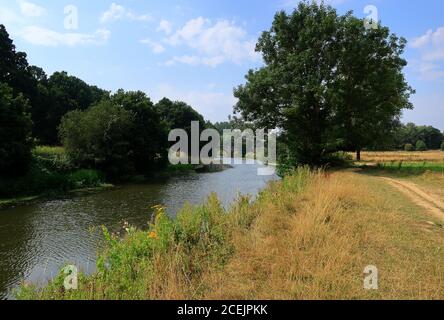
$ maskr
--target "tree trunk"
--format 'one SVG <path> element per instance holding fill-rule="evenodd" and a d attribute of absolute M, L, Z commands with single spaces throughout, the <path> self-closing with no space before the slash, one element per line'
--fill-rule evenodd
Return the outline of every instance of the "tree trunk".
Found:
<path fill-rule="evenodd" d="M 361 150 L 357 150 L 357 161 L 361 161 Z"/>

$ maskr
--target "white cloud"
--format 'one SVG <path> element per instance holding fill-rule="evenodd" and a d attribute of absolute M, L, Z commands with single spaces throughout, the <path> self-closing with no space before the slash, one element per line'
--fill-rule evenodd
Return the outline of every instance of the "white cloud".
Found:
<path fill-rule="evenodd" d="M 23 15 L 27 17 L 39 17 L 45 14 L 47 10 L 43 7 L 33 3 L 25 1 L 19 1 L 19 3 L 20 9 Z"/>
<path fill-rule="evenodd" d="M 159 25 L 156 31 L 160 32 L 164 32 L 166 35 L 170 35 L 173 31 L 173 28 L 172 23 L 166 20 L 161 20 Z"/>
<path fill-rule="evenodd" d="M 257 61 L 260 57 L 255 51 L 256 40 L 247 39 L 247 32 L 233 22 L 226 20 L 221 20 L 213 24 L 211 20 L 200 17 L 189 21 L 164 41 L 173 46 L 184 46 L 196 52 L 191 55 L 186 55 L 175 57 L 164 64 L 168 65 L 172 65 L 176 63 L 182 63 L 190 65 L 203 65 L 215 67 L 226 62 L 230 62 L 240 64 L 244 61 Z"/>
<path fill-rule="evenodd" d="M 440 27 L 435 31 L 431 30 L 433 29 L 428 30 L 425 34 L 412 40 L 411 47 L 416 48 L 423 48 L 427 46 L 428 45 L 440 46 L 444 46 L 444 27 Z"/>
<path fill-rule="evenodd" d="M 108 9 L 108 10 L 103 13 L 100 19 L 101 23 L 106 23 L 114 21 L 126 19 L 136 21 L 143 21 L 147 22 L 153 20 L 149 14 L 138 14 L 134 12 L 129 10 L 122 6 L 115 3 L 112 3 Z"/>
<path fill-rule="evenodd" d="M 145 44 L 146 44 L 151 48 L 152 52 L 156 54 L 160 54 L 164 52 L 166 50 L 164 46 L 159 43 L 153 41 L 149 39 L 144 39 L 140 41 L 140 43 Z"/>
<path fill-rule="evenodd" d="M 15 12 L 9 9 L 4 7 L 0 7 L 0 23 L 8 25 L 12 25 L 23 22 L 23 18 L 15 13 Z"/>
<path fill-rule="evenodd" d="M 209 91 L 207 87 L 203 88 L 198 91 L 184 91 L 168 84 L 161 84 L 154 89 L 154 100 L 157 101 L 165 97 L 167 97 L 172 100 L 178 100 L 183 101 L 190 105 L 205 117 L 205 118 L 214 122 L 219 121 L 227 121 L 228 115 L 232 114 L 233 106 L 236 104 L 237 100 L 231 93 L 229 94 L 222 92 L 213 90 Z"/>
<path fill-rule="evenodd" d="M 37 26 L 28 26 L 23 29 L 20 34 L 23 38 L 30 43 L 35 45 L 48 46 L 73 46 L 91 44 L 95 44 L 97 45 L 105 43 L 109 38 L 111 34 L 109 30 L 104 29 L 100 29 L 95 32 L 91 34 L 79 33 L 62 33 L 49 29 Z"/>
<path fill-rule="evenodd" d="M 435 80 L 444 77 L 444 27 L 440 27 L 435 30 L 430 29 L 424 34 L 416 38 L 411 41 L 410 47 L 419 51 L 420 57 L 418 61 L 413 61 L 413 67 L 415 71 L 419 73 L 421 78 L 425 80 Z"/>

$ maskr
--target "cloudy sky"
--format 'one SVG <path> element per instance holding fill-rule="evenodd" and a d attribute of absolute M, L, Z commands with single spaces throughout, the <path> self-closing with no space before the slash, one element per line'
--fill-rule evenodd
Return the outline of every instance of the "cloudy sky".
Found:
<path fill-rule="evenodd" d="M 211 121 L 224 121 L 230 113 L 235 102 L 232 93 L 233 87 L 241 84 L 248 69 L 261 66 L 261 58 L 254 51 L 255 43 L 261 32 L 269 28 L 276 10 L 292 10 L 298 0 L 162 0 L 69 0 L 0 0 L 0 23 L 5 24 L 19 50 L 27 52 L 30 63 L 43 67 L 49 73 L 64 70 L 89 82 L 112 91 L 122 88 L 129 90 L 144 90 L 155 102 L 164 96 L 187 101 Z M 357 0 L 329 0 L 341 12 L 353 10 L 356 16 L 363 17 L 374 14 L 395 33 L 408 39 L 409 43 L 405 56 L 410 63 L 406 71 L 409 83 L 418 91 L 412 100 L 416 110 L 405 112 L 404 121 L 433 125 L 444 131 L 444 2 L 440 0 L 373 0 L 373 2 Z"/>

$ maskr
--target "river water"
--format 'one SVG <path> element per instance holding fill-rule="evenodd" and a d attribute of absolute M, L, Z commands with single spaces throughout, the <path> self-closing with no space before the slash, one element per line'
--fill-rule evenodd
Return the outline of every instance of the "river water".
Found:
<path fill-rule="evenodd" d="M 57 275 L 60 269 L 68 264 L 74 264 L 87 273 L 94 272 L 95 260 L 103 242 L 101 234 L 98 230 L 101 225 L 115 231 L 120 230 L 124 221 L 140 228 L 146 228 L 151 215 L 151 207 L 160 204 L 167 206 L 168 214 L 172 216 L 187 202 L 201 204 L 212 192 L 216 192 L 226 208 L 241 194 L 255 195 L 277 176 L 257 176 L 258 165 L 236 165 L 231 169 L 216 173 L 194 174 L 173 177 L 149 183 L 124 185 L 108 191 L 81 197 L 68 197 L 0 211 L 0 299 L 13 299 L 13 290 L 24 281 L 42 285 Z"/>

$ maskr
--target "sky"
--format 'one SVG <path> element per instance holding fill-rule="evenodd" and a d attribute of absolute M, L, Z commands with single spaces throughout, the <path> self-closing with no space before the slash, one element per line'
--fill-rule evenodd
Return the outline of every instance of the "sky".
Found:
<path fill-rule="evenodd" d="M 128 90 L 143 90 L 155 102 L 164 97 L 187 102 L 211 121 L 225 121 L 230 114 L 236 101 L 233 95 L 233 88 L 245 82 L 244 76 L 249 69 L 261 67 L 263 63 L 260 55 L 254 51 L 256 41 L 262 32 L 270 28 L 275 13 L 280 10 L 290 11 L 297 5 L 298 0 L 142 0 L 0 0 L 0 23 L 5 25 L 18 50 L 26 52 L 30 63 L 41 67 L 49 74 L 63 70 L 90 83 L 111 91 L 121 88 Z M 341 14 L 352 10 L 358 18 L 375 17 L 399 36 L 405 37 L 408 41 L 405 57 L 409 63 L 405 70 L 408 82 L 417 92 L 411 99 L 416 109 L 404 112 L 403 121 L 424 125 L 432 125 L 444 131 L 444 0 L 372 0 L 328 0 Z"/>

